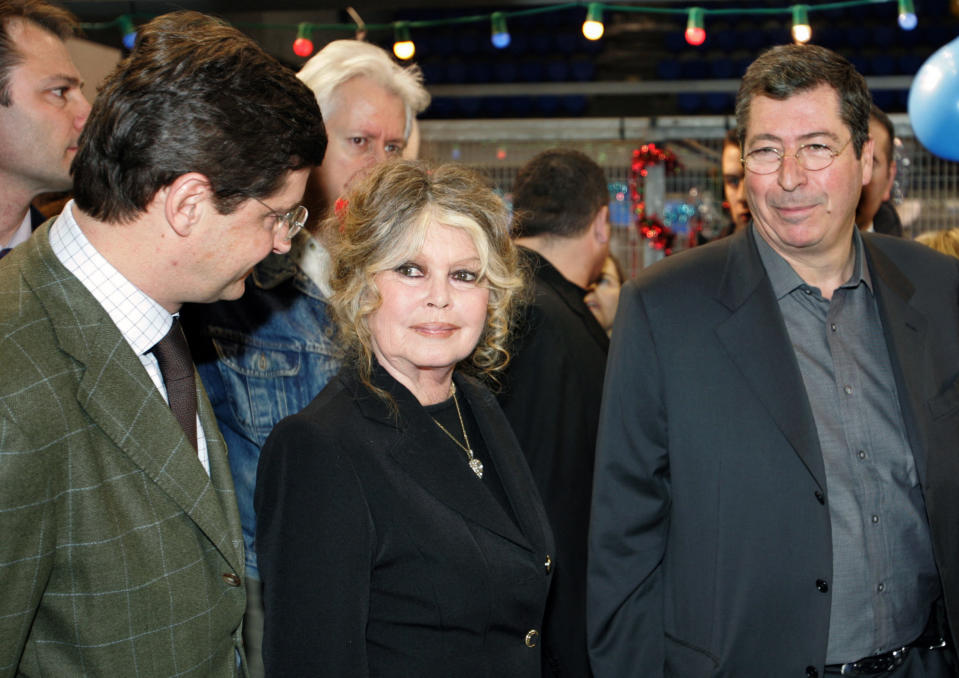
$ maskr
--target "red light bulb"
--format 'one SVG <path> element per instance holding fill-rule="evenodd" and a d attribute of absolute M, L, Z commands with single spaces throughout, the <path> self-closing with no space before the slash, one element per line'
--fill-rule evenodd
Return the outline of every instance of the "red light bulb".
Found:
<path fill-rule="evenodd" d="M 698 27 L 688 27 L 685 32 L 685 38 L 688 44 L 695 46 L 698 46 L 703 44 L 706 38 L 706 33 L 704 28 Z"/>
<path fill-rule="evenodd" d="M 293 50 L 296 55 L 303 58 L 310 56 L 313 52 L 314 46 L 311 40 L 307 38 L 299 37 L 293 43 Z"/>

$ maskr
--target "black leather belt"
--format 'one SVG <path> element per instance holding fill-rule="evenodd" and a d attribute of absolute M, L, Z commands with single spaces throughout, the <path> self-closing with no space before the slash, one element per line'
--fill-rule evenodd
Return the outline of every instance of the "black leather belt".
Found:
<path fill-rule="evenodd" d="M 855 662 L 825 666 L 825 673 L 852 676 L 876 675 L 892 671 L 903 663 L 912 646 L 904 646 L 895 650 L 861 659 Z"/>
<path fill-rule="evenodd" d="M 900 666 L 905 660 L 911 650 L 915 648 L 930 650 L 939 650 L 948 647 L 947 635 L 939 631 L 934 614 L 927 629 L 914 641 L 908 645 L 883 653 L 864 658 L 854 662 L 842 664 L 825 665 L 825 674 L 852 676 L 863 676 L 878 675 L 892 671 Z"/>

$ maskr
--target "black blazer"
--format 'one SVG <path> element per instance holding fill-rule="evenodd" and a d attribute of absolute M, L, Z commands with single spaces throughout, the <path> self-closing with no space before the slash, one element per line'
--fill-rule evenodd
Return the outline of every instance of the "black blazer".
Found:
<path fill-rule="evenodd" d="M 589 670 L 586 642 L 586 556 L 594 455 L 609 338 L 584 302 L 585 292 L 563 277 L 547 260 L 531 249 L 519 248 L 532 273 L 532 298 L 511 334 L 513 358 L 507 370 L 500 401 L 527 458 L 547 510 L 556 541 L 556 570 L 544 621 L 546 670 L 543 675 L 588 678 Z"/>
<path fill-rule="evenodd" d="M 823 675 L 830 615 L 832 552 L 829 493 L 817 431 L 796 358 L 750 229 L 658 263 L 624 288 L 614 329 L 598 443 L 590 542 L 588 590 L 591 657 L 595 674 L 602 678 L 641 674 L 648 678 L 726 676 L 741 678 Z M 959 347 L 959 262 L 913 242 L 881 235 L 862 234 L 912 453 L 916 462 L 954 641 L 959 623 L 959 551 Z"/>
<path fill-rule="evenodd" d="M 393 394 L 399 409 L 398 422 L 385 404 L 360 383 L 354 371 L 346 367 L 305 410 L 280 422 L 261 451 L 255 499 L 259 566 L 264 584 L 265 616 L 264 661 L 269 676 L 368 676 L 538 678 L 540 671 L 540 630 L 551 574 L 552 536 L 534 483 L 514 435 L 494 399 L 476 380 L 457 374 L 454 378 L 458 391 L 468 401 L 519 525 L 475 475 L 408 390 L 378 368 L 373 382 Z"/>

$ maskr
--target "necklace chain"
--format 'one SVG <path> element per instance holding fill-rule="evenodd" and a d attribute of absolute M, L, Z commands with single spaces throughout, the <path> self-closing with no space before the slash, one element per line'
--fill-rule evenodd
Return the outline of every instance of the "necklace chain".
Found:
<path fill-rule="evenodd" d="M 478 478 L 482 479 L 484 469 L 482 461 L 476 458 L 470 444 L 458 401 L 456 394 L 455 384 L 451 383 L 451 387 L 450 391 L 452 396 L 464 439 L 465 445 L 458 440 L 446 427 L 435 418 L 431 417 L 436 425 L 459 447 L 464 450 L 467 456 L 469 465 L 472 471 L 476 474 Z"/>

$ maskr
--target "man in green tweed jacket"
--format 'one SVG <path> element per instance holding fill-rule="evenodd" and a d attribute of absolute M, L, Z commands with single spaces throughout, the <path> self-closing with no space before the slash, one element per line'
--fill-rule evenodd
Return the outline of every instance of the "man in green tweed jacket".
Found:
<path fill-rule="evenodd" d="M 271 251 L 284 252 L 304 215 L 296 211 L 310 167 L 321 163 L 326 143 L 321 116 L 310 90 L 241 33 L 201 14 L 184 12 L 160 17 L 141 28 L 138 46 L 101 89 L 73 162 L 75 201 L 0 262 L 0 676 L 243 676 L 241 629 L 245 601 L 243 540 L 225 448 L 206 395 L 196 379 L 197 435 L 188 435 L 166 403 L 167 389 L 151 348 L 170 330 L 182 303 L 239 297 L 248 271 Z"/>

